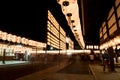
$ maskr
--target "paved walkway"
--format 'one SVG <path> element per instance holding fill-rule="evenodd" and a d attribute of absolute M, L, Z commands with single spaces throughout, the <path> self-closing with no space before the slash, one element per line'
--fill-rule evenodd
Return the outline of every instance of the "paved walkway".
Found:
<path fill-rule="evenodd" d="M 115 68 L 115 71 L 117 72 L 107 72 L 109 71 L 103 72 L 103 66 L 96 64 L 98 65 L 94 64 L 96 65 L 89 65 L 91 69 L 96 80 L 120 80 L 120 68 Z"/>
<path fill-rule="evenodd" d="M 68 65 L 71 63 L 69 63 L 63 62 L 65 63 L 60 63 L 57 65 L 46 69 L 41 71 L 36 72 L 26 76 L 24 76 L 20 78 L 16 79 L 17 80 L 62 80 L 60 79 L 65 80 L 120 80 L 120 67 L 115 68 L 115 71 L 117 72 L 107 72 L 109 71 L 103 72 L 103 66 L 102 66 L 99 64 L 90 64 L 89 66 L 93 75 L 83 74 L 78 74 L 68 73 L 70 74 L 66 73 L 58 72 L 58 71 L 63 69 L 64 68 Z M 6 61 L 6 64 L 3 64 L 1 61 L 0 64 L 1 65 L 15 64 L 18 63 L 26 63 L 26 61 Z M 78 67 L 79 69 L 79 66 Z"/>
<path fill-rule="evenodd" d="M 53 67 L 45 69 L 46 70 L 39 71 L 29 75 L 22 77 L 21 77 L 15 80 L 95 80 L 94 76 L 93 75 L 89 73 L 89 70 L 87 73 L 83 73 L 83 72 L 87 72 L 83 70 L 87 69 L 86 66 L 88 66 L 83 64 L 85 63 L 81 63 L 81 62 L 77 60 L 78 61 L 76 61 L 72 64 L 67 62 L 61 63 Z M 83 67 L 81 68 L 80 66 L 85 66 L 85 68 Z M 81 71 L 82 73 L 78 72 Z"/>
<path fill-rule="evenodd" d="M 64 63 L 61 63 L 53 67 L 45 69 L 46 70 L 39 71 L 26 76 L 16 79 L 17 80 L 51 80 L 49 79 L 53 80 L 55 80 L 50 78 L 53 78 L 54 74 L 54 73 L 63 68 L 67 65 L 70 65 L 65 63 L 67 62 Z M 57 78 L 59 77 L 58 75 Z M 57 75 L 57 74 L 56 73 L 56 75 Z"/>
<path fill-rule="evenodd" d="M 120 68 L 116 68 L 116 70 L 115 68 L 116 72 L 103 72 L 103 66 L 96 64 L 92 64 L 92 65 L 90 64 L 89 66 L 93 74 L 93 75 L 78 74 L 72 74 L 62 73 L 58 73 L 58 71 L 64 68 L 66 68 L 64 67 L 70 64 L 62 63 L 58 65 L 47 69 L 42 71 L 37 72 L 23 77 L 16 79 L 17 80 L 120 80 Z"/>

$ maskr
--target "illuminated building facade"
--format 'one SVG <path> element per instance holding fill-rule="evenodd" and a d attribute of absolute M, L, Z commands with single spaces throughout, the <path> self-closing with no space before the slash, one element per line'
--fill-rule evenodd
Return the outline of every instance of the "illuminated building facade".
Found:
<path fill-rule="evenodd" d="M 110 56 L 110 69 L 111 71 L 115 71 L 115 65 L 113 64 L 118 63 L 118 60 L 120 56 L 120 0 L 115 0 L 115 1 L 110 11 L 109 12 L 107 17 L 104 21 L 101 27 L 100 28 L 100 49 L 103 50 L 105 49 L 106 51 L 107 49 Z"/>
<path fill-rule="evenodd" d="M 68 36 L 66 39 L 67 44 L 65 45 L 67 45 L 67 49 L 70 50 L 74 50 L 74 43 Z"/>
<path fill-rule="evenodd" d="M 34 47 L 35 48 L 39 50 L 44 50 L 42 49 L 46 47 L 46 44 L 41 42 L 36 41 L 29 39 L 28 39 L 24 37 L 17 36 L 6 32 L 0 31 L 0 60 L 3 60 L 4 55 L 5 56 L 5 60 L 11 60 L 15 59 L 15 55 L 17 54 L 21 54 L 25 55 L 25 53 L 29 53 L 28 54 L 32 52 L 30 51 L 34 51 Z"/>
<path fill-rule="evenodd" d="M 119 45 L 120 43 L 120 0 L 115 0 L 115 2 L 113 6 L 109 12 L 108 16 L 107 17 L 100 28 L 100 32 L 99 30 L 100 34 L 100 49 L 106 49 L 110 47 L 115 47 L 117 45 L 119 46 L 117 48 L 120 48 Z"/>
<path fill-rule="evenodd" d="M 48 15 L 47 28 L 47 45 L 53 48 L 49 48 L 52 49 L 57 49 L 62 50 L 66 50 L 66 33 L 59 24 L 50 11 L 48 11 Z"/>

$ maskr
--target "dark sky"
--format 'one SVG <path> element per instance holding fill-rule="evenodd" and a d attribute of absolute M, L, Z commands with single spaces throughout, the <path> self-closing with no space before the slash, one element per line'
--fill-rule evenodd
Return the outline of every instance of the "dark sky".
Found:
<path fill-rule="evenodd" d="M 0 11 L 1 9 L 0 14 L 1 12 L 0 19 L 0 29 L 7 32 L 28 38 L 35 40 L 39 40 L 43 42 L 44 42 L 45 35 L 45 31 L 46 32 L 44 28 L 46 28 L 47 18 L 47 5 L 44 1 L 38 0 L 33 0 L 28 1 L 28 2 L 24 0 L 24 1 L 21 0 L 19 1 L 14 2 L 10 1 L 8 2 L 4 1 L 6 2 L 1 2 L 2 5 L 0 5 Z"/>
<path fill-rule="evenodd" d="M 109 11 L 114 3 L 115 0 L 83 0 L 84 2 L 84 9 L 85 13 L 84 11 L 85 15 L 84 13 L 85 21 L 85 38 L 86 42 L 91 43 L 92 42 L 93 43 L 94 41 L 94 44 L 99 44 L 99 27 L 100 29 L 102 22 L 103 24 L 104 19 L 106 18 Z"/>

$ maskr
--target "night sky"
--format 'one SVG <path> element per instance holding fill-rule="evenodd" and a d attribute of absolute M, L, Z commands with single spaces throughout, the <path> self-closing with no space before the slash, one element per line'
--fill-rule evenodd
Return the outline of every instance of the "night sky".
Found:
<path fill-rule="evenodd" d="M 101 26 L 103 22 L 107 16 L 109 11 L 113 5 L 115 0 L 83 0 L 84 2 L 84 9 L 85 13 L 84 11 L 85 23 L 85 40 L 88 44 L 89 43 L 99 44 L 99 29 Z"/>
<path fill-rule="evenodd" d="M 21 1 L 22 0 L 18 1 L 14 2 L 14 3 L 10 1 L 8 2 L 2 2 L 0 6 L 1 10 L 0 13 L 1 11 L 0 20 L 0 29 L 3 31 L 5 31 L 9 33 L 15 34 L 22 37 L 24 36 L 24 37 L 35 40 L 44 42 L 45 37 L 44 37 L 46 33 L 45 29 L 47 24 L 46 25 L 47 21 L 47 6 L 44 2 L 40 0 L 28 1 L 29 2 Z"/>

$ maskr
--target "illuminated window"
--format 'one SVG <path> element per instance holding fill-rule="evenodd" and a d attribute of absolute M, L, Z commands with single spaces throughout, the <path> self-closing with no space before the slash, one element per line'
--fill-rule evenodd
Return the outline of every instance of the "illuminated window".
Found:
<path fill-rule="evenodd" d="M 108 20 L 114 11 L 114 8 L 112 7 L 109 13 L 108 18 Z"/>
<path fill-rule="evenodd" d="M 108 38 L 107 37 L 107 33 L 105 34 L 104 35 L 104 39 Z"/>
<path fill-rule="evenodd" d="M 114 33 L 117 29 L 117 27 L 115 23 L 109 30 L 109 33 L 110 35 Z"/>
<path fill-rule="evenodd" d="M 116 0 L 115 3 L 117 7 L 120 2 L 120 0 Z"/>
<path fill-rule="evenodd" d="M 120 17 L 120 6 L 117 8 L 117 13 L 119 19 Z"/>
<path fill-rule="evenodd" d="M 108 27 L 110 28 L 113 24 L 114 23 L 116 22 L 115 18 L 115 14 L 113 15 L 112 16 L 108 22 Z"/>
<path fill-rule="evenodd" d="M 103 29 L 103 35 L 106 31 L 106 25 Z"/>
<path fill-rule="evenodd" d="M 102 36 L 102 31 L 100 34 L 100 39 Z"/>

